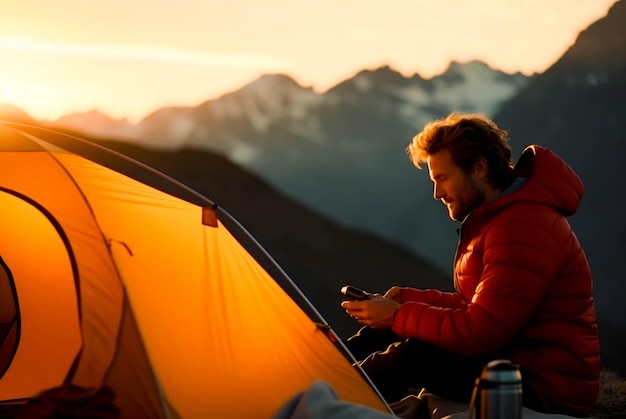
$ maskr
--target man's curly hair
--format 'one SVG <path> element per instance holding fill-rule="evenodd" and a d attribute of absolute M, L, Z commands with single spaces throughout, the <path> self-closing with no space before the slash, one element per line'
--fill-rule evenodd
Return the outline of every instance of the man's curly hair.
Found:
<path fill-rule="evenodd" d="M 466 114 L 455 112 L 444 118 L 432 121 L 425 125 L 422 131 L 415 135 L 406 150 L 412 162 L 417 168 L 421 168 L 420 163 L 425 163 L 430 156 L 442 150 L 447 150 L 451 153 L 454 164 L 460 167 L 467 173 L 471 173 L 472 169 L 478 158 L 485 158 L 489 171 L 489 180 L 493 187 L 503 189 L 509 186 L 513 176 L 512 152 L 508 142 L 508 133 L 500 128 L 492 121 L 483 115 L 479 114 Z"/>

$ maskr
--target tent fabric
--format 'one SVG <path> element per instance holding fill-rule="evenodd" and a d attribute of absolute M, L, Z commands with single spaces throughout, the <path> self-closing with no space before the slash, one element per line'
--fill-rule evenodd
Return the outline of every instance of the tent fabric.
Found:
<path fill-rule="evenodd" d="M 6 269 L 0 269 L 0 292 L 13 288 L 18 345 L 10 346 L 9 366 L 0 378 L 0 400 L 26 398 L 65 382 L 86 387 L 112 386 L 124 417 L 145 418 L 172 417 L 191 418 L 221 415 L 232 417 L 270 417 L 295 393 L 307 388 L 315 379 L 331 383 L 340 399 L 389 413 L 389 409 L 363 371 L 352 365 L 353 360 L 326 322 L 293 283 L 258 244 L 231 216 L 211 202 L 151 169 L 67 135 L 37 127 L 0 123 L 0 256 Z M 179 197 L 144 183 L 142 176 L 155 178 L 183 192 Z M 115 168 L 117 164 L 130 166 L 142 175 L 132 177 Z M 66 146 L 87 147 L 88 153 L 74 154 Z M 92 157 L 102 155 L 102 163 Z"/>

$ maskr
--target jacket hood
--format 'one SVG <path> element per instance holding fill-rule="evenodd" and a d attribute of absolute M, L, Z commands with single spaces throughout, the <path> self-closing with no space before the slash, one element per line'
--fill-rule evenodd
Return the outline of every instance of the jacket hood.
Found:
<path fill-rule="evenodd" d="M 550 206 L 565 216 L 573 215 L 577 210 L 582 199 L 584 191 L 583 182 L 570 166 L 551 150 L 538 145 L 530 145 L 524 149 L 515 167 L 515 174 L 519 177 L 524 177 L 528 179 L 524 185 L 515 191 L 501 196 L 497 199 L 485 205 L 484 211 L 499 209 L 513 202 L 526 201 Z"/>

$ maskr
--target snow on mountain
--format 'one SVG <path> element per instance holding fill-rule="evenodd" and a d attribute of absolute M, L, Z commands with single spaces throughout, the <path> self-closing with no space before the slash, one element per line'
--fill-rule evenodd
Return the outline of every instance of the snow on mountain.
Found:
<path fill-rule="evenodd" d="M 300 86 L 292 79 L 284 75 L 264 75 L 243 87 L 239 90 L 205 102 L 195 107 L 171 107 L 159 109 L 148 116 L 137 124 L 133 141 L 148 147 L 163 149 L 177 149 L 185 147 L 211 150 L 228 156 L 235 161 L 242 163 L 255 159 L 258 145 L 252 136 L 262 134 L 281 120 L 291 120 L 295 131 L 301 131 L 308 126 L 300 121 L 309 114 L 308 110 L 321 100 L 321 96 L 311 89 Z M 98 131 L 89 133 L 93 135 L 99 135 Z"/>
<path fill-rule="evenodd" d="M 257 132 L 265 131 L 272 123 L 279 119 L 288 118 L 299 120 L 305 117 L 309 108 L 320 102 L 321 97 L 310 88 L 303 88 L 292 79 L 284 75 L 264 75 L 236 92 L 224 95 L 219 100 L 207 102 L 204 106 L 209 107 L 216 119 L 227 120 L 236 120 L 240 118 L 246 118 Z"/>
<path fill-rule="evenodd" d="M 479 112 L 494 115 L 501 104 L 515 95 L 521 88 L 526 86 L 528 78 L 520 73 L 505 77 L 501 72 L 495 71 L 482 62 L 473 61 L 465 64 L 461 64 L 457 62 L 452 62 L 447 70 L 443 75 L 436 77 L 432 80 L 434 88 L 431 98 L 432 102 L 444 105 L 450 109 L 456 109 L 466 112 Z"/>
<path fill-rule="evenodd" d="M 259 137 L 266 134 L 276 125 L 286 122 L 284 129 L 302 138 L 317 142 L 324 138 L 319 133 L 319 124 L 311 110 L 323 102 L 323 97 L 309 88 L 302 87 L 289 77 L 284 75 L 264 75 L 237 91 L 225 95 L 217 99 L 208 101 L 196 108 L 195 117 L 195 131 L 184 139 L 185 145 L 189 147 L 214 150 L 227 156 L 236 162 L 246 165 L 257 157 L 262 148 L 269 146 L 266 141 L 259 142 Z"/>
<path fill-rule="evenodd" d="M 509 75 L 493 69 L 479 61 L 473 61 L 466 63 L 452 62 L 444 73 L 431 79 L 427 85 L 417 84 L 397 90 L 396 94 L 404 99 L 404 103 L 399 106 L 398 111 L 403 120 L 418 129 L 431 119 L 428 111 L 425 115 L 424 111 L 429 109 L 445 113 L 450 110 L 454 110 L 470 113 L 482 113 L 492 117 L 498 110 L 500 105 L 515 95 L 528 84 L 529 78 L 519 73 Z"/>
<path fill-rule="evenodd" d="M 452 63 L 444 73 L 427 81 L 416 75 L 408 79 L 386 65 L 374 71 L 367 70 L 321 94 L 300 85 L 288 76 L 279 74 L 264 75 L 235 91 L 193 107 L 170 107 L 159 109 L 135 125 L 124 120 L 116 121 L 96 111 L 62 117 L 54 124 L 79 130 L 98 137 L 118 137 L 150 147 L 164 149 L 188 147 L 217 151 L 242 164 L 249 164 L 263 152 L 259 148 L 276 147 L 277 137 L 267 136 L 270 130 L 280 127 L 281 134 L 287 132 L 293 138 L 319 145 L 327 143 L 329 138 L 323 127 L 323 118 L 345 104 L 372 101 L 380 110 L 385 109 L 417 130 L 433 115 L 440 115 L 452 109 L 467 112 L 481 112 L 492 115 L 502 102 L 508 99 L 525 86 L 529 79 L 521 74 L 509 75 L 492 69 L 477 60 L 467 63 Z"/>

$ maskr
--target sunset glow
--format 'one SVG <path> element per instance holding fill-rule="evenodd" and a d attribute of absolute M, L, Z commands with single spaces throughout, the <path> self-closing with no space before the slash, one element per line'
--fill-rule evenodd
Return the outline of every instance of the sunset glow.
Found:
<path fill-rule="evenodd" d="M 417 73 L 426 79 L 445 71 L 451 60 L 463 62 L 479 58 L 498 70 L 528 74 L 544 71 L 566 51 L 582 30 L 605 15 L 616 0 L 530 0 L 522 2 L 487 0 L 464 2 L 449 0 L 436 2 L 405 0 L 386 2 L 384 8 L 374 1 L 284 0 L 226 2 L 189 0 L 159 4 L 142 0 L 100 2 L 97 8 L 90 2 L 75 0 L 9 2 L 0 0 L 0 101 L 20 107 L 34 117 L 51 120 L 72 112 L 82 112 L 97 109 L 114 117 L 136 120 L 163 106 L 192 106 L 239 88 L 266 73 L 286 73 L 301 84 L 322 92 L 361 70 L 387 65 L 407 76 Z"/>

